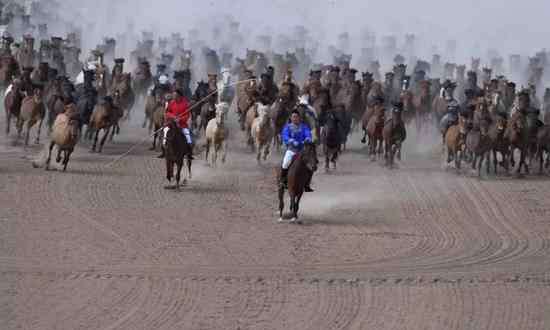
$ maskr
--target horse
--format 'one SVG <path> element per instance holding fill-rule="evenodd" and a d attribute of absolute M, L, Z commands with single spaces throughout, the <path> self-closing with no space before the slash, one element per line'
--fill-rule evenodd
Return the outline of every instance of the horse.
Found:
<path fill-rule="evenodd" d="M 208 122 L 205 132 L 206 144 L 205 159 L 212 166 L 215 168 L 218 154 L 223 148 L 222 163 L 225 163 L 227 151 L 227 146 L 228 130 L 225 124 L 225 116 L 228 114 L 229 104 L 225 102 L 216 104 L 216 117 Z M 213 149 L 211 162 L 209 162 L 209 154 L 211 145 Z"/>
<path fill-rule="evenodd" d="M 9 85 L 11 85 L 19 70 L 18 64 L 14 57 L 10 55 L 5 55 L 0 58 L 0 92 L 4 92 Z"/>
<path fill-rule="evenodd" d="M 544 153 L 545 151 L 547 155 L 546 160 L 544 167 L 547 168 L 550 166 L 550 125 L 545 125 L 538 129 L 537 136 L 537 146 L 536 155 L 539 161 L 539 174 L 543 174 Z"/>
<path fill-rule="evenodd" d="M 505 115 L 499 115 L 495 116 L 492 124 L 489 129 L 488 134 L 489 138 L 491 142 L 491 149 L 493 157 L 494 170 L 495 176 L 498 172 L 498 164 L 497 153 L 501 154 L 503 160 L 502 163 L 506 170 L 508 170 L 508 165 L 507 161 L 509 154 L 509 143 L 505 135 L 507 124 L 507 119 Z"/>
<path fill-rule="evenodd" d="M 153 83 L 153 79 L 149 62 L 142 60 L 134 72 L 133 89 L 138 98 L 144 98 L 147 96 L 147 92 L 149 88 Z"/>
<path fill-rule="evenodd" d="M 304 150 L 297 155 L 288 169 L 288 192 L 290 199 L 290 209 L 292 216 L 290 223 L 302 223 L 298 218 L 299 205 L 306 185 L 310 178 L 317 170 L 319 161 L 317 155 L 316 145 L 312 143 L 306 143 L 304 146 Z M 285 190 L 283 185 L 279 184 L 278 192 L 279 206 L 279 222 L 283 221 L 284 200 Z M 278 182 L 280 182 L 280 170 L 279 168 L 277 175 Z"/>
<path fill-rule="evenodd" d="M 253 140 L 256 151 L 256 156 L 258 164 L 260 164 L 262 151 L 263 151 L 263 160 L 266 161 L 268 156 L 270 152 L 270 144 L 273 138 L 274 134 L 274 130 L 272 125 L 272 121 L 270 117 L 270 106 L 257 103 L 257 107 L 258 117 L 254 119 L 254 120 L 251 126 L 251 136 Z"/>
<path fill-rule="evenodd" d="M 166 100 L 165 96 L 169 93 L 169 90 L 161 88 L 157 88 L 154 96 L 151 92 L 146 96 L 145 103 L 145 114 L 144 121 L 141 128 L 145 128 L 148 123 L 148 130 L 150 133 L 153 128 L 154 124 L 154 115 L 157 109 L 160 107 L 164 108 Z"/>
<path fill-rule="evenodd" d="M 19 79 L 15 79 L 13 83 L 7 88 L 4 98 L 4 106 L 6 113 L 6 135 L 9 135 L 10 132 L 11 118 L 15 117 L 16 121 L 16 125 L 18 133 L 18 136 L 20 136 L 22 128 L 19 124 L 19 119 L 21 106 L 24 96 L 23 92 L 21 90 L 22 85 Z"/>
<path fill-rule="evenodd" d="M 25 147 L 28 145 L 30 133 L 30 129 L 37 123 L 39 123 L 37 135 L 35 140 L 35 144 L 39 144 L 40 135 L 43 122 L 46 114 L 46 110 L 42 98 L 42 91 L 38 88 L 34 88 L 33 94 L 28 96 L 23 99 L 19 116 L 19 127 L 22 127 L 26 123 Z"/>
<path fill-rule="evenodd" d="M 90 119 L 88 134 L 92 134 L 95 133 L 94 138 L 94 142 L 91 151 L 95 153 L 100 130 L 104 130 L 104 134 L 99 147 L 98 152 L 101 153 L 102 149 L 111 129 L 112 129 L 111 138 L 114 136 L 118 120 L 123 116 L 122 109 L 116 106 L 114 98 L 110 96 L 103 97 L 103 103 L 97 105 Z M 119 97 L 117 91 L 114 97 Z"/>
<path fill-rule="evenodd" d="M 161 130 L 164 124 L 165 118 L 165 105 L 163 101 L 164 96 L 159 93 L 155 96 L 156 100 L 155 106 L 151 117 L 150 124 L 152 127 L 154 132 L 153 137 L 153 142 L 152 147 L 148 150 L 156 150 L 156 144 L 157 138 L 160 142 L 162 133 Z"/>
<path fill-rule="evenodd" d="M 392 111 L 392 116 L 384 123 L 383 128 L 382 134 L 385 147 L 384 158 L 385 156 L 386 166 L 392 168 L 394 164 L 394 158 L 397 153 L 397 159 L 401 161 L 401 149 L 402 145 L 406 138 L 406 128 L 404 123 L 402 119 L 402 112 L 403 110 L 396 106 Z"/>
<path fill-rule="evenodd" d="M 481 177 L 481 170 L 483 162 L 486 158 L 486 164 L 487 172 L 489 172 L 490 165 L 489 156 L 492 148 L 491 139 L 489 135 L 489 130 L 492 120 L 487 103 L 482 100 L 477 102 L 475 111 L 474 112 L 473 124 L 471 129 L 467 131 L 465 146 L 467 151 L 473 155 L 472 162 L 472 169 L 475 170 L 477 165 L 478 177 Z"/>
<path fill-rule="evenodd" d="M 238 91 L 240 92 L 237 99 L 237 111 L 239 118 L 239 122 L 242 130 L 244 131 L 246 128 L 245 124 L 247 111 L 256 101 L 258 96 L 257 89 L 257 85 L 256 80 L 252 80 L 244 86 Z"/>
<path fill-rule="evenodd" d="M 522 165 L 525 169 L 526 173 L 529 173 L 528 163 L 525 160 L 528 152 L 529 142 L 529 137 L 526 116 L 520 111 L 516 111 L 511 117 L 506 128 L 505 135 L 510 146 L 510 161 L 513 168 L 515 165 L 515 158 L 514 153 L 516 149 L 520 149 L 520 160 L 519 165 L 516 171 L 516 175 L 520 176 L 522 167 Z"/>
<path fill-rule="evenodd" d="M 56 159 L 57 164 L 61 161 L 61 153 L 64 152 L 63 165 L 63 171 L 66 171 L 69 160 L 74 148 L 78 141 L 79 131 L 78 112 L 75 105 L 73 103 L 64 106 L 64 112 L 58 114 L 53 125 L 51 136 L 51 140 L 49 148 L 48 155 L 45 165 L 45 169 L 48 171 L 53 147 L 57 145 L 58 153 Z"/>
<path fill-rule="evenodd" d="M 374 108 L 374 112 L 370 118 L 366 117 L 367 113 L 363 118 L 362 127 L 364 134 L 361 142 L 365 144 L 367 135 L 368 135 L 368 139 L 369 155 L 371 156 L 371 160 L 373 161 L 382 154 L 383 146 L 383 131 L 385 119 L 385 108 L 383 102 L 378 101 Z"/>
<path fill-rule="evenodd" d="M 446 132 L 444 138 L 445 145 L 447 148 L 447 164 L 454 160 L 457 171 L 460 170 L 461 165 L 461 161 L 465 150 L 465 142 L 467 131 L 467 119 L 459 115 L 459 122 L 449 127 Z"/>
<path fill-rule="evenodd" d="M 176 182 L 174 187 L 167 186 L 166 189 L 174 189 L 179 190 L 180 185 L 181 173 L 183 166 L 184 158 L 186 158 L 187 164 L 187 171 L 186 176 L 183 181 L 183 184 L 186 184 L 188 178 L 191 179 L 192 151 L 191 145 L 189 145 L 186 138 L 183 134 L 181 130 L 177 125 L 176 121 L 171 120 L 165 130 L 167 130 L 164 144 L 165 148 L 166 178 L 170 184 L 174 176 L 174 166 L 176 166 L 175 182 Z"/>
<path fill-rule="evenodd" d="M 132 77 L 130 73 L 125 73 L 120 75 L 115 79 L 113 79 L 113 83 L 111 86 L 111 90 L 110 95 L 114 95 L 117 91 L 119 94 L 119 105 L 124 114 L 125 118 L 130 119 L 130 114 L 135 102 L 135 94 L 132 88 Z"/>
<path fill-rule="evenodd" d="M 413 98 L 413 102 L 415 110 L 415 120 L 417 136 L 420 136 L 425 129 L 425 127 L 430 127 L 425 125 L 430 122 L 432 99 L 430 93 L 430 88 L 431 82 L 428 80 L 422 80 L 419 84 L 418 92 Z"/>
<path fill-rule="evenodd" d="M 194 130 L 198 128 L 198 120 L 201 116 L 202 108 L 205 103 L 206 105 L 206 98 L 209 93 L 209 84 L 201 80 L 197 83 L 197 87 L 191 99 L 192 107 L 192 129 Z"/>
<path fill-rule="evenodd" d="M 325 171 L 329 172 L 330 168 L 330 163 L 334 164 L 333 165 L 333 169 L 336 169 L 336 163 L 338 159 L 340 151 L 341 139 L 341 133 L 339 120 L 334 112 L 330 113 L 324 113 L 324 117 L 323 124 L 321 131 L 321 143 L 323 147 L 323 152 L 325 156 Z"/>

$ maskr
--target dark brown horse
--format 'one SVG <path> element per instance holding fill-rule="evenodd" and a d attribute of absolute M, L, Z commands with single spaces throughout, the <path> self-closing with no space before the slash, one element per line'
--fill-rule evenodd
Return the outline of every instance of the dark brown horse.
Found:
<path fill-rule="evenodd" d="M 180 186 L 181 172 L 184 160 L 186 157 L 187 165 L 187 175 L 183 180 L 183 184 L 186 184 L 187 178 L 191 178 L 192 150 L 185 137 L 177 125 L 176 121 L 170 121 L 167 128 L 165 148 L 166 174 L 166 179 L 171 183 L 174 176 L 174 166 L 176 166 L 175 183 L 174 187 L 167 186 L 166 189 L 174 189 L 178 190 Z"/>
<path fill-rule="evenodd" d="M 492 148 L 491 139 L 489 135 L 489 130 L 492 123 L 492 117 L 489 112 L 488 103 L 485 102 L 484 98 L 480 98 L 477 102 L 473 117 L 473 121 L 472 128 L 467 133 L 465 145 L 468 152 L 473 156 L 472 161 L 472 169 L 475 170 L 477 166 L 478 173 L 478 177 L 481 177 L 481 170 L 483 162 L 485 159 L 487 173 L 489 173 L 490 163 L 490 152 Z"/>
<path fill-rule="evenodd" d="M 11 90 L 9 90 L 5 96 L 4 101 L 4 105 L 6 113 L 6 135 L 10 134 L 10 130 L 11 120 L 13 116 L 18 124 L 19 119 L 20 111 L 21 106 L 24 95 L 21 89 L 21 84 L 20 80 L 16 79 L 11 86 Z M 16 125 L 18 133 L 18 136 L 20 136 L 22 131 L 22 126 Z"/>
<path fill-rule="evenodd" d="M 505 133 L 505 135 L 510 145 L 510 158 L 511 166 L 514 167 L 515 165 L 515 160 L 514 153 L 517 148 L 520 152 L 520 160 L 519 165 L 516 171 L 517 176 L 521 174 L 522 165 L 525 169 L 526 173 L 529 173 L 529 169 L 526 160 L 527 155 L 528 151 L 529 141 L 529 137 L 526 116 L 521 111 L 517 111 L 511 118 L 508 123 Z"/>
<path fill-rule="evenodd" d="M 417 136 L 421 135 L 428 127 L 429 129 L 429 123 L 433 122 L 430 117 L 431 115 L 432 98 L 430 93 L 431 83 L 429 80 L 422 80 L 419 84 L 418 93 L 414 96 L 413 101 L 415 110 L 415 122 L 416 126 Z"/>
<path fill-rule="evenodd" d="M 303 151 L 296 156 L 289 168 L 288 173 L 288 191 L 290 199 L 291 223 L 302 223 L 298 219 L 298 214 L 300 201 L 305 189 L 306 184 L 317 169 L 319 162 L 317 156 L 316 145 L 312 143 L 306 143 Z M 284 198 L 284 194 L 285 190 L 282 184 L 279 184 L 278 192 L 279 202 L 279 222 L 283 222 Z M 277 182 L 280 182 L 280 169 L 277 176 L 278 178 Z"/>
<path fill-rule="evenodd" d="M 494 170 L 495 176 L 498 172 L 498 162 L 497 153 L 500 153 L 502 158 L 502 164 L 507 172 L 508 170 L 509 144 L 508 140 L 505 136 L 505 133 L 507 125 L 507 119 L 505 115 L 500 115 L 493 118 L 493 122 L 490 128 L 488 133 L 491 143 L 493 160 Z"/>

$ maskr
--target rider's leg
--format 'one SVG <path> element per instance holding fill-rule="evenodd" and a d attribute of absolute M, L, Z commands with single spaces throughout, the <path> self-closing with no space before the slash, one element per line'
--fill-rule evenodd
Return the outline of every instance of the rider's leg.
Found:
<path fill-rule="evenodd" d="M 186 139 L 188 144 L 191 146 L 191 150 L 194 150 L 193 149 L 193 142 L 191 133 L 189 129 L 190 128 L 182 128 L 182 132 Z M 188 158 L 193 159 L 192 155 L 192 151 L 191 151 L 191 155 L 188 156 L 190 157 Z"/>
<path fill-rule="evenodd" d="M 281 182 L 285 188 L 287 187 L 288 179 L 288 170 L 291 164 L 293 158 L 295 154 L 296 153 L 290 150 L 286 150 L 286 151 L 283 158 L 281 169 Z"/>

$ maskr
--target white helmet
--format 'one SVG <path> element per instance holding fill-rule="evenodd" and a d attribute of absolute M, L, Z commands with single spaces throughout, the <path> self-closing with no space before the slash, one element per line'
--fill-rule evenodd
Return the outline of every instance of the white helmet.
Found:
<path fill-rule="evenodd" d="M 161 75 L 158 80 L 160 84 L 164 84 L 163 85 L 168 83 L 169 82 L 169 78 L 165 75 Z"/>

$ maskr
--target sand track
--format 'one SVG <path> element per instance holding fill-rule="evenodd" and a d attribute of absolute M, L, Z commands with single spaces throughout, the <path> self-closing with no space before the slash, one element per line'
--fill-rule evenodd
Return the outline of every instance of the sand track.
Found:
<path fill-rule="evenodd" d="M 66 173 L 32 168 L 27 158 L 41 151 L 37 146 L 25 151 L 3 135 L 0 139 L 0 321 L 4 329 L 453 329 L 546 329 L 550 328 L 550 186 L 544 178 L 530 177 L 520 180 L 502 177 L 480 180 L 440 170 L 437 157 L 407 154 L 399 170 L 389 171 L 358 153 L 345 153 L 336 173 L 319 173 L 313 181 L 318 191 L 303 198 L 303 227 L 276 223 L 272 164 L 260 167 L 238 143 L 230 144 L 229 163 L 217 169 L 206 168 L 202 160 L 195 161 L 193 181 L 180 192 L 164 190 L 163 162 L 147 151 L 148 145 L 141 146 L 113 167 L 104 166 L 140 138 L 144 130 L 127 128 L 114 144 L 106 143 L 104 155 L 90 154 L 85 144 L 78 147 Z"/>

